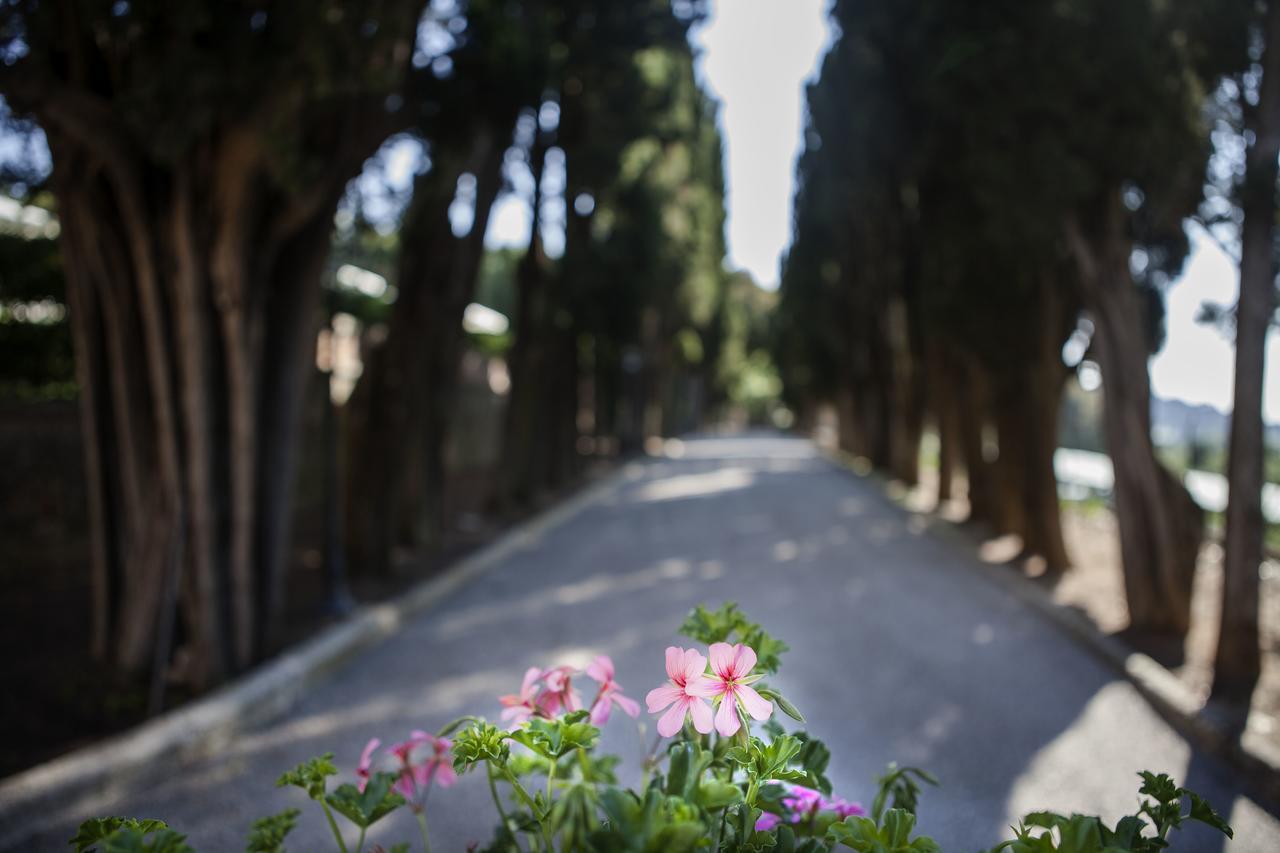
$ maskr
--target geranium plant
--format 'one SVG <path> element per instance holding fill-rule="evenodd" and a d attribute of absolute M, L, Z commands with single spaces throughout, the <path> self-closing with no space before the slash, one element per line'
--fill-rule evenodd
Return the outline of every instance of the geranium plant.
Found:
<path fill-rule="evenodd" d="M 329 753 L 285 773 L 276 784 L 297 787 L 319 806 L 340 853 L 365 853 L 366 829 L 398 809 L 409 808 L 417 819 L 422 850 L 430 851 L 427 802 L 433 788 L 449 788 L 460 774 L 483 774 L 498 821 L 486 851 L 760 851 L 814 853 L 843 847 L 864 853 L 928 853 L 942 849 L 935 840 L 916 834 L 916 813 L 924 785 L 938 784 L 925 770 L 891 765 L 879 779 L 869 808 L 835 794 L 826 773 L 831 757 L 826 745 L 802 730 L 786 731 L 779 718 L 805 723 L 798 709 L 765 680 L 776 673 L 786 645 L 746 618 L 734 604 L 714 610 L 695 608 L 680 630 L 698 646 L 666 648 L 666 683 L 649 690 L 644 701 L 656 721 L 657 739 L 642 761 L 640 785 L 631 789 L 618 784 L 618 757 L 597 751 L 598 736 L 615 709 L 635 719 L 641 706 L 625 694 L 609 657 L 599 656 L 582 673 L 566 666 L 528 669 L 517 693 L 500 697 L 500 725 L 468 715 L 432 734 L 420 730 L 382 752 L 378 739 L 367 743 L 354 769 L 355 780 L 330 788 L 329 779 L 339 773 Z M 1205 801 L 1163 775 L 1142 773 L 1140 810 L 1110 828 L 1097 817 L 1038 812 L 1027 815 L 994 853 L 1154 851 L 1169 847 L 1172 833 L 1187 821 L 1203 822 L 1231 836 L 1231 829 Z M 78 851 L 184 853 L 191 850 L 183 836 L 157 820 L 98 818 L 85 822 L 71 844 Z M 301 812 L 293 808 L 253 823 L 247 849 L 251 853 L 279 853 Z M 339 817 L 360 831 L 354 849 L 343 840 Z M 594 683 L 587 704 L 578 688 L 584 675 Z M 409 851 L 407 842 L 387 851 Z"/>

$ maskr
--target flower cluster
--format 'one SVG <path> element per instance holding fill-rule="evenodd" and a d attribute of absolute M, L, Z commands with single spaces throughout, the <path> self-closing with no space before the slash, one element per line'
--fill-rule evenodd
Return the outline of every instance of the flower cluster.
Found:
<path fill-rule="evenodd" d="M 519 693 L 501 696 L 499 700 L 503 707 L 500 718 L 514 727 L 534 718 L 552 719 L 562 713 L 571 713 L 584 709 L 581 696 L 572 684 L 573 678 L 581 673 L 569 666 L 558 666 L 549 669 L 531 668 L 526 671 Z M 599 684 L 589 708 L 590 723 L 598 726 L 606 723 L 614 705 L 633 718 L 639 716 L 639 706 L 634 700 L 622 694 L 622 687 L 614 678 L 614 664 L 607 655 L 596 656 L 584 673 Z"/>
<path fill-rule="evenodd" d="M 657 732 L 664 737 L 674 736 L 682 727 L 687 716 L 697 732 L 708 735 L 713 728 L 725 737 L 732 737 L 747 723 L 743 712 L 758 721 L 768 720 L 773 711 L 773 705 L 750 686 L 762 676 L 751 674 L 757 662 L 756 652 L 746 644 L 711 643 L 706 658 L 695 649 L 684 649 L 674 646 L 666 648 L 666 668 L 669 682 L 651 691 L 646 697 L 649 712 L 656 715 L 666 710 L 657 723 Z M 718 711 L 713 715 L 708 700 L 718 703 Z"/>
<path fill-rule="evenodd" d="M 837 796 L 827 797 L 818 790 L 793 784 L 787 787 L 787 795 L 781 798 L 782 814 L 764 812 L 755 824 L 756 831 L 770 831 L 783 822 L 798 824 L 804 821 L 814 821 L 824 812 L 832 814 L 837 821 L 852 816 L 862 816 L 867 813 L 860 803 L 851 802 Z"/>
<path fill-rule="evenodd" d="M 385 769 L 397 775 L 392 789 L 412 803 L 419 802 L 434 782 L 443 788 L 449 787 L 457 780 L 450 753 L 452 745 L 449 739 L 435 736 L 420 730 L 413 730 L 407 740 L 393 745 L 385 751 L 383 763 L 391 765 Z M 382 743 L 378 738 L 367 741 L 356 770 L 359 791 L 363 792 L 374 772 L 374 755 Z"/>

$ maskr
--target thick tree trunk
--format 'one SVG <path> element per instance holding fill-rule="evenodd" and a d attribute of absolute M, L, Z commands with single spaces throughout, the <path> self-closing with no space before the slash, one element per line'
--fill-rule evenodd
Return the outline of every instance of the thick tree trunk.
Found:
<path fill-rule="evenodd" d="M 1075 222 L 1068 223 L 1067 238 L 1080 275 L 1082 299 L 1096 326 L 1093 344 L 1104 380 L 1104 434 L 1114 470 L 1114 489 L 1126 594 L 1132 629 L 1145 632 L 1185 634 L 1189 626 L 1191 589 L 1202 531 L 1203 515 L 1185 489 L 1156 458 L 1150 432 L 1149 354 L 1142 302 L 1128 271 L 1130 244 L 1124 236 L 1124 208 L 1116 192 L 1091 239 Z"/>
<path fill-rule="evenodd" d="M 939 506 L 953 498 L 953 475 L 961 455 L 959 428 L 958 403 L 955 393 L 955 367 L 949 354 L 951 348 L 936 342 L 928 348 L 927 364 L 929 372 L 928 390 L 931 410 L 938 437 L 938 472 L 937 501 Z"/>
<path fill-rule="evenodd" d="M 1269 0 L 1266 13 L 1266 42 L 1259 102 L 1250 117 L 1255 139 L 1246 156 L 1246 177 L 1242 206 L 1245 217 L 1241 237 L 1240 292 L 1236 315 L 1236 356 L 1228 467 L 1229 499 L 1226 515 L 1224 554 L 1224 579 L 1219 640 L 1215 659 L 1214 696 L 1246 702 L 1260 676 L 1259 599 L 1259 567 L 1262 562 L 1265 524 L 1261 500 L 1264 477 L 1265 442 L 1262 407 L 1266 333 L 1274 310 L 1276 273 L 1275 230 L 1277 159 L 1280 155 L 1280 0 Z"/>
<path fill-rule="evenodd" d="M 93 543 L 94 651 L 129 672 L 166 669 L 173 641 L 181 640 L 189 652 L 186 679 L 200 688 L 246 667 L 267 651 L 280 598 L 294 462 L 291 449 L 319 289 L 315 286 L 328 249 L 330 216 L 345 182 L 334 178 L 301 199 L 284 195 L 268 179 L 264 151 L 249 131 L 229 128 L 197 145 L 175 164 L 160 165 L 124 148 L 104 127 L 101 138 L 81 138 L 54 118 L 45 121 L 53 158 L 80 380 Z M 343 148 L 333 167 L 344 175 L 354 171 L 365 153 Z"/>

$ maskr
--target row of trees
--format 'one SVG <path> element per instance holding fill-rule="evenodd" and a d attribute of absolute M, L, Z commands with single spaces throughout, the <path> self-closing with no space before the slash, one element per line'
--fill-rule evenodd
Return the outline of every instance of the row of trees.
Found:
<path fill-rule="evenodd" d="M 126 672 L 164 676 L 176 645 L 185 646 L 189 677 L 201 688 L 242 670 L 269 652 L 282 600 L 301 398 L 324 308 L 321 286 L 340 200 L 366 161 L 389 139 L 416 137 L 429 155 L 389 246 L 398 298 L 389 308 L 386 340 L 371 353 L 353 399 L 349 447 L 353 557 L 367 571 L 385 571 L 393 546 L 429 542 L 438 534 L 439 484 L 461 349 L 463 309 L 475 294 L 489 212 L 514 164 L 528 166 L 534 185 L 532 238 L 518 265 L 502 502 L 516 507 L 570 480 L 582 466 L 581 438 L 606 446 L 637 446 L 645 435 L 689 425 L 716 399 L 726 311 L 721 153 L 713 106 L 695 82 L 687 30 L 703 13 L 696 3 L 511 0 L 311 2 L 58 4 L 18 0 L 0 10 L 0 89 L 14 112 L 31 117 L 48 138 L 85 441 L 92 530 L 93 652 Z M 543 251 L 543 221 L 562 218 L 564 252 L 554 261 Z M 472 209 L 471 226 L 456 230 L 449 211 L 464 198 Z M 547 187 L 555 163 L 564 186 Z"/>
<path fill-rule="evenodd" d="M 798 170 L 795 241 L 784 263 L 777 352 L 791 402 L 802 414 L 829 400 L 840 410 L 840 444 L 907 482 L 916 482 L 922 426 L 931 419 L 940 437 L 939 497 L 951 497 L 953 471 L 964 469 L 973 517 L 1016 535 L 1054 573 L 1067 568 L 1053 465 L 1060 398 L 1068 375 L 1062 348 L 1073 335 L 1102 369 L 1105 396 L 1104 435 L 1113 464 L 1126 598 L 1134 630 L 1185 634 L 1190 622 L 1191 587 L 1202 530 L 1202 512 L 1155 455 L 1150 431 L 1148 357 L 1160 346 L 1163 290 L 1186 258 L 1188 218 L 1239 225 L 1244 259 L 1227 552 L 1225 616 L 1217 676 L 1220 689 L 1250 688 L 1258 672 L 1257 583 L 1261 549 L 1261 352 L 1274 289 L 1275 142 L 1272 112 L 1280 90 L 1270 70 L 1280 50 L 1266 50 L 1280 4 L 993 0 L 977 4 L 836 0 L 830 15 L 840 34 L 808 92 L 809 122 Z M 1248 167 L 1211 159 L 1210 131 L 1249 141 Z"/>

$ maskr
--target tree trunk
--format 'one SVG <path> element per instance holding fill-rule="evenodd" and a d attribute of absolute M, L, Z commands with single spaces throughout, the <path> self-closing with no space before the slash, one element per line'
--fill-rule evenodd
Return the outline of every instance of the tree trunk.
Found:
<path fill-rule="evenodd" d="M 1236 316 L 1236 356 L 1228 467 L 1229 503 L 1225 514 L 1224 575 L 1220 634 L 1216 653 L 1213 694 L 1229 700 L 1247 701 L 1260 676 L 1259 599 L 1259 567 L 1262 562 L 1265 524 L 1261 499 L 1264 477 L 1265 441 L 1262 408 L 1266 334 L 1274 308 L 1276 273 L 1274 245 L 1276 204 L 1277 160 L 1280 155 L 1280 0 L 1267 3 L 1262 81 L 1258 103 L 1251 114 L 1254 142 L 1247 152 L 1241 241 L 1240 290 Z"/>
<path fill-rule="evenodd" d="M 1103 374 L 1105 439 L 1114 470 L 1114 491 L 1130 625 L 1137 631 L 1185 634 L 1189 626 L 1191 589 L 1202 531 L 1203 515 L 1187 492 L 1156 458 L 1150 432 L 1149 354 L 1142 301 L 1130 277 L 1128 263 L 1131 247 L 1124 235 L 1124 208 L 1117 191 L 1098 220 L 1099 230 L 1090 237 L 1073 221 L 1067 224 L 1067 238 L 1079 272 L 1084 306 L 1096 324 L 1093 345 Z"/>
<path fill-rule="evenodd" d="M 975 362 L 969 357 L 957 358 L 956 382 L 956 397 L 967 402 L 958 409 L 959 443 L 966 474 L 969 522 L 992 522 L 996 511 L 994 505 L 995 492 L 994 471 L 985 457 L 985 436 L 990 397 L 987 379 Z"/>
<path fill-rule="evenodd" d="M 373 144 L 358 133 L 334 155 L 333 176 L 297 198 L 273 185 L 260 139 L 246 128 L 222 128 L 171 164 L 146 160 L 106 123 L 86 136 L 54 114 L 44 119 L 53 158 L 78 367 L 93 532 L 94 652 L 129 672 L 166 669 L 172 640 L 180 639 L 189 650 L 187 680 L 201 688 L 248 666 L 268 649 L 281 594 L 294 463 L 291 447 L 317 312 L 318 277 L 328 251 L 332 211 L 346 182 Z"/>
<path fill-rule="evenodd" d="M 530 165 L 534 179 L 530 243 L 516 270 L 516 310 L 513 346 L 508 360 L 511 383 L 504 427 L 501 473 L 500 503 L 508 510 L 525 505 L 534 497 L 539 405 L 537 384 L 545 369 L 544 329 L 548 314 L 545 264 L 540 233 L 543 171 L 549 140 L 539 131 L 530 155 Z"/>

